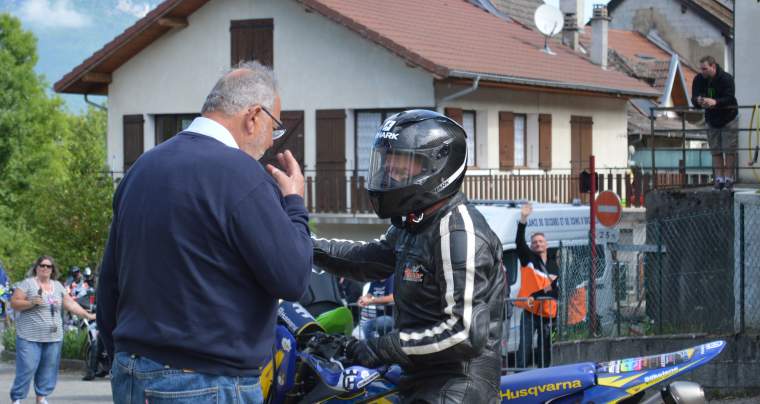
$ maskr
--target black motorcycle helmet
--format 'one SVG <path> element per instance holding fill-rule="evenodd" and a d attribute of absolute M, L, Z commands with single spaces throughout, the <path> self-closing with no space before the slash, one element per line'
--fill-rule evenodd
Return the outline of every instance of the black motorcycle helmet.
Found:
<path fill-rule="evenodd" d="M 376 134 L 372 150 L 367 188 L 372 205 L 379 218 L 404 217 L 411 213 L 417 213 L 441 200 L 458 192 L 466 171 L 467 156 L 466 133 L 459 124 L 447 117 L 436 112 L 427 110 L 410 110 L 399 113 L 387 118 Z"/>

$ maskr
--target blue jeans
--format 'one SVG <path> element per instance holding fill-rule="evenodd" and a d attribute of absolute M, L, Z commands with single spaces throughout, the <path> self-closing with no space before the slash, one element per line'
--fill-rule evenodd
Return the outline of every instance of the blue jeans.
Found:
<path fill-rule="evenodd" d="M 32 379 L 33 377 L 36 396 L 45 397 L 51 394 L 56 386 L 61 354 L 62 341 L 54 342 L 32 342 L 16 336 L 16 373 L 10 392 L 11 401 L 26 399 Z"/>
<path fill-rule="evenodd" d="M 367 321 L 362 324 L 362 329 L 365 339 L 372 338 L 376 338 L 382 336 L 386 334 L 392 330 L 394 325 L 393 319 L 391 316 L 383 315 Z"/>
<path fill-rule="evenodd" d="M 112 367 L 112 396 L 115 404 L 130 403 L 138 404 L 183 403 L 263 403 L 263 395 L 258 377 L 234 377 L 213 375 L 173 368 L 166 366 L 147 358 L 119 352 L 115 356 Z"/>

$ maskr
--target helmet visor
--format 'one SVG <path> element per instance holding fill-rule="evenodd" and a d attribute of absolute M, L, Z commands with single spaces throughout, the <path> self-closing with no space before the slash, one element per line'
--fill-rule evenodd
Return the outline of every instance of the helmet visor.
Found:
<path fill-rule="evenodd" d="M 441 154 L 441 149 L 447 149 L 447 145 L 426 149 L 408 150 L 389 147 L 383 142 L 378 142 L 372 150 L 370 164 L 368 189 L 377 190 L 389 190 L 408 186 L 414 184 L 422 184 L 427 178 L 436 173 L 445 165 L 446 158 Z"/>

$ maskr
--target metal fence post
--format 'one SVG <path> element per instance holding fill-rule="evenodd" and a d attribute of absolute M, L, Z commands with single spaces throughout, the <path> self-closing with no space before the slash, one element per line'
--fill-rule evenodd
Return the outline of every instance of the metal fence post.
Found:
<path fill-rule="evenodd" d="M 745 330 L 745 263 L 746 265 L 745 256 L 745 205 L 740 203 L 739 222 L 739 233 L 740 231 L 739 239 L 740 247 L 739 245 L 740 265 L 740 331 L 742 334 Z"/>
<path fill-rule="evenodd" d="M 621 288 L 621 284 L 620 263 L 617 259 L 616 252 L 613 252 L 613 259 L 615 260 L 614 271 L 615 286 L 614 290 L 616 303 L 616 312 L 615 319 L 617 331 L 617 335 L 620 336 L 621 334 L 621 307 L 620 302 Z"/>
<path fill-rule="evenodd" d="M 661 221 L 657 219 L 654 224 L 657 243 L 657 258 L 656 258 L 658 273 L 658 333 L 663 334 L 663 276 L 662 271 L 663 267 L 662 262 L 662 236 Z"/>

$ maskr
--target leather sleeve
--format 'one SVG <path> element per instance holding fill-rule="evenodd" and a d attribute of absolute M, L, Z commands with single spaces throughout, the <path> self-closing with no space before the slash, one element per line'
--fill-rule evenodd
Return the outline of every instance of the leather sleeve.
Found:
<path fill-rule="evenodd" d="M 338 276 L 350 278 L 363 282 L 386 279 L 394 273 L 395 265 L 395 245 L 396 231 L 395 227 L 391 227 L 382 237 L 371 242 L 334 239 L 313 238 L 314 263 L 325 270 Z"/>

